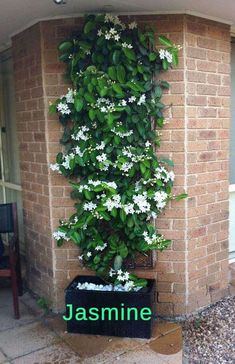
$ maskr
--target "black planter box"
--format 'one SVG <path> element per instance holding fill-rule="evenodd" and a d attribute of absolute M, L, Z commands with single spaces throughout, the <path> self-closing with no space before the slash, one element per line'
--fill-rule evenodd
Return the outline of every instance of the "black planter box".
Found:
<path fill-rule="evenodd" d="M 73 310 L 72 319 L 67 321 L 67 332 L 74 333 L 100 335 L 143 338 L 150 338 L 153 326 L 156 302 L 155 301 L 155 290 L 156 292 L 155 280 L 148 280 L 148 286 L 136 292 L 125 292 L 80 290 L 75 288 L 79 282 L 86 283 L 105 284 L 103 280 L 97 277 L 91 276 L 77 276 L 70 284 L 65 291 L 66 317 L 70 317 L 70 308 L 66 305 L 72 305 Z M 98 309 L 101 316 L 101 309 L 104 308 L 115 308 L 108 313 L 105 309 L 105 315 L 97 320 L 90 320 L 89 309 L 94 308 Z M 149 320 L 143 320 L 139 314 L 143 308 L 151 309 L 151 315 Z M 76 312 L 85 311 L 87 320 L 81 320 L 81 316 L 79 316 L 80 320 L 75 319 L 76 311 L 75 310 L 81 308 Z M 127 308 L 136 308 L 138 313 L 138 319 L 132 309 L 129 313 L 129 319 L 127 320 Z M 118 310 L 118 317 L 116 315 Z"/>

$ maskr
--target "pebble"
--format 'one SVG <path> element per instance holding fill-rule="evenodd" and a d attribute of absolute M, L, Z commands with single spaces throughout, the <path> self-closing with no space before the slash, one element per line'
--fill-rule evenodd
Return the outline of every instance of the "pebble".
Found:
<path fill-rule="evenodd" d="M 76 287 L 76 289 L 83 290 L 102 291 L 113 291 L 128 292 L 129 290 L 130 289 L 126 289 L 123 285 L 111 285 L 113 284 L 107 285 L 99 285 L 92 283 L 84 282 L 86 283 L 78 283 Z M 140 287 L 136 287 L 135 286 L 134 291 L 137 291 L 142 288 Z"/>
<path fill-rule="evenodd" d="M 229 297 L 221 300 L 195 316 L 193 316 L 186 320 L 183 325 L 184 347 L 184 353 L 185 361 L 190 363 L 221 364 L 235 364 L 235 297 Z"/>

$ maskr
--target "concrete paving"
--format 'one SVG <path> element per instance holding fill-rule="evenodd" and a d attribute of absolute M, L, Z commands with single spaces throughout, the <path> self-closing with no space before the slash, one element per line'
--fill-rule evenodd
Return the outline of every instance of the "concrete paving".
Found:
<path fill-rule="evenodd" d="M 113 363 L 130 364 L 182 364 L 182 338 L 181 327 L 177 324 L 164 321 L 157 321 L 154 330 L 153 336 L 150 340 L 140 339 L 135 339 L 74 334 L 68 334 L 66 331 L 66 325 L 61 316 L 50 314 L 46 316 L 38 309 L 33 299 L 26 293 L 20 300 L 21 316 L 20 320 L 14 320 L 12 302 L 11 291 L 7 288 L 0 288 L 0 364 L 81 364 L 109 364 Z"/>

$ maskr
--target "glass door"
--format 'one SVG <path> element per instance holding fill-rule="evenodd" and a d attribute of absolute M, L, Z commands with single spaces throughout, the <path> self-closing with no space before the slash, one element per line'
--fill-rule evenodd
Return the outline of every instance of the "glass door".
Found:
<path fill-rule="evenodd" d="M 0 203 L 17 202 L 20 239 L 21 245 L 21 254 L 24 250 L 23 224 L 22 202 L 20 178 L 19 157 L 16 128 L 15 107 L 14 80 L 13 75 L 13 64 L 10 49 L 0 54 Z"/>

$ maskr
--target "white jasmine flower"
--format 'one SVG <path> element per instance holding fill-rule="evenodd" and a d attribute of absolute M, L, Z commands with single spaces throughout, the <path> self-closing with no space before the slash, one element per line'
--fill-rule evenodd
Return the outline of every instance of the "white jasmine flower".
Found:
<path fill-rule="evenodd" d="M 125 281 L 125 277 L 122 275 L 118 275 L 117 278 L 119 281 Z"/>
<path fill-rule="evenodd" d="M 70 162 L 73 158 L 74 160 L 75 154 L 73 153 L 68 154 L 70 155 L 65 155 L 64 158 L 64 163 L 63 161 L 62 166 L 66 169 L 71 169 L 70 166 Z"/>
<path fill-rule="evenodd" d="M 115 128 L 111 129 L 112 132 L 122 138 L 129 136 L 133 134 L 133 130 L 129 130 L 128 132 L 124 132 L 120 131 Z"/>
<path fill-rule="evenodd" d="M 136 101 L 136 97 L 135 96 L 131 96 L 128 100 L 129 103 L 134 103 L 132 102 Z"/>
<path fill-rule="evenodd" d="M 105 143 L 102 141 L 101 143 L 96 145 L 95 149 L 98 150 L 103 150 L 105 147 Z"/>
<path fill-rule="evenodd" d="M 129 281 L 125 283 L 124 288 L 125 291 L 131 291 L 132 290 L 134 286 L 134 282 L 133 281 Z M 136 291 L 137 290 L 138 290 L 142 287 L 137 287 Z"/>
<path fill-rule="evenodd" d="M 89 136 L 85 133 L 90 130 L 89 129 L 87 126 L 83 125 L 82 127 L 81 125 L 79 132 L 78 130 L 77 134 L 72 134 L 71 137 L 72 139 L 77 140 L 85 140 L 85 141 L 89 139 Z"/>
<path fill-rule="evenodd" d="M 120 194 L 119 196 L 118 194 L 113 196 L 112 197 L 107 199 L 104 203 L 103 205 L 108 208 L 107 209 L 108 211 L 112 211 L 113 208 L 120 208 L 121 206 L 120 202 L 121 200 Z"/>
<path fill-rule="evenodd" d="M 99 162 L 103 162 L 107 160 L 107 154 L 103 153 L 100 155 L 96 156 L 96 158 Z"/>
<path fill-rule="evenodd" d="M 151 146 L 151 142 L 149 141 L 148 140 L 145 144 L 145 147 L 148 148 Z"/>
<path fill-rule="evenodd" d="M 113 35 L 117 33 L 118 32 L 114 29 L 116 28 L 110 28 L 109 32 L 110 32 L 111 35 Z"/>
<path fill-rule="evenodd" d="M 141 96 L 138 101 L 137 104 L 137 105 L 141 105 L 145 103 L 146 101 L 146 95 L 144 94 L 142 95 Z"/>
<path fill-rule="evenodd" d="M 111 187 L 115 189 L 117 189 L 117 184 L 114 182 L 102 182 L 104 183 Z"/>
<path fill-rule="evenodd" d="M 66 102 L 69 103 L 74 103 L 74 93 L 77 93 L 71 89 L 68 89 L 68 91 L 66 95 L 65 94 Z"/>
<path fill-rule="evenodd" d="M 83 209 L 86 211 L 92 211 L 98 206 L 92 202 L 88 202 L 84 204 Z"/>
<path fill-rule="evenodd" d="M 50 164 L 50 169 L 53 171 L 59 171 L 60 169 L 59 170 L 60 166 L 58 163 L 54 163 L 56 164 Z"/>
<path fill-rule="evenodd" d="M 75 150 L 75 154 L 81 156 L 79 157 L 83 157 L 84 153 L 85 152 L 82 152 L 79 146 L 76 146 L 74 150 Z"/>
<path fill-rule="evenodd" d="M 83 255 L 81 255 L 79 256 L 78 257 L 79 260 L 83 260 Z"/>
<path fill-rule="evenodd" d="M 123 272 L 120 268 L 117 272 L 118 275 L 122 275 Z"/>
<path fill-rule="evenodd" d="M 63 115 L 68 115 L 72 112 L 71 111 L 68 106 L 68 105 L 62 102 L 60 102 L 57 106 L 57 111 L 61 113 Z"/>
<path fill-rule="evenodd" d="M 125 42 L 123 42 L 122 45 L 123 48 L 129 48 L 130 49 L 134 47 L 132 45 Z"/>
<path fill-rule="evenodd" d="M 109 272 L 109 276 L 111 277 L 116 274 L 115 270 L 111 268 Z"/>
<path fill-rule="evenodd" d="M 75 223 L 75 225 L 78 221 L 78 217 L 76 216 L 75 215 L 73 223 Z"/>
<path fill-rule="evenodd" d="M 154 195 L 154 199 L 156 202 L 156 206 L 159 210 L 160 209 L 164 208 L 166 204 L 166 200 L 168 196 L 166 192 L 162 191 L 157 191 L 157 193 L 156 191 Z"/>
<path fill-rule="evenodd" d="M 139 213 L 144 213 L 149 211 L 151 206 L 149 202 L 147 200 L 147 193 L 145 192 L 142 194 L 134 195 L 133 198 L 134 203 L 138 206 L 139 209 L 140 210 L 135 212 Z"/>
<path fill-rule="evenodd" d="M 105 35 L 105 39 L 110 40 L 111 38 L 111 34 L 107 33 Z"/>
<path fill-rule="evenodd" d="M 133 167 L 133 163 L 131 162 L 127 162 L 123 163 L 123 164 L 120 169 L 125 172 L 127 172 Z"/>
<path fill-rule="evenodd" d="M 87 257 L 91 257 L 92 255 L 92 254 L 89 250 L 87 253 Z"/>
<path fill-rule="evenodd" d="M 123 205 L 123 208 L 125 212 L 128 216 L 128 214 L 133 214 L 135 213 L 134 206 L 132 203 L 127 203 L 129 204 Z"/>
<path fill-rule="evenodd" d="M 120 35 L 118 34 L 117 33 L 114 37 L 115 41 L 119 41 L 120 39 Z"/>
<path fill-rule="evenodd" d="M 157 218 L 157 214 L 153 211 L 151 213 L 151 218 L 156 219 Z"/>
<path fill-rule="evenodd" d="M 62 239 L 68 241 L 70 240 L 67 236 L 65 232 L 57 231 L 53 233 L 53 238 L 58 241 L 58 240 Z"/>
<path fill-rule="evenodd" d="M 172 63 L 173 59 L 173 57 L 171 53 L 168 50 L 162 49 L 159 50 L 159 55 L 160 59 L 163 59 L 161 60 L 165 59 L 169 62 L 167 63 Z"/>
<path fill-rule="evenodd" d="M 125 272 L 124 275 L 125 280 L 129 280 L 130 273 L 129 272 Z"/>
<path fill-rule="evenodd" d="M 146 232 L 143 233 L 144 239 L 147 243 L 149 245 L 159 243 L 163 242 L 162 241 L 163 237 L 162 235 L 158 236 L 155 234 L 154 234 L 151 236 L 149 236 L 148 232 L 144 231 Z"/>
<path fill-rule="evenodd" d="M 133 22 L 129 23 L 128 28 L 131 30 L 135 28 L 137 28 L 137 24 L 134 20 Z"/>
<path fill-rule="evenodd" d="M 165 57 L 165 50 L 164 49 L 160 49 L 159 51 L 159 55 L 160 59 L 164 59 Z"/>
<path fill-rule="evenodd" d="M 102 112 L 106 112 L 107 111 L 106 107 L 102 106 L 100 110 Z"/>
<path fill-rule="evenodd" d="M 107 243 L 102 244 L 104 245 L 99 245 L 95 247 L 95 250 L 99 251 L 103 251 L 107 246 Z"/>
<path fill-rule="evenodd" d="M 99 37 L 103 35 L 101 28 L 100 30 L 98 30 L 97 34 Z"/>
<path fill-rule="evenodd" d="M 171 172 L 168 172 L 167 177 L 168 175 L 169 180 L 174 181 L 175 177 L 175 175 L 173 171 L 169 171 Z"/>

